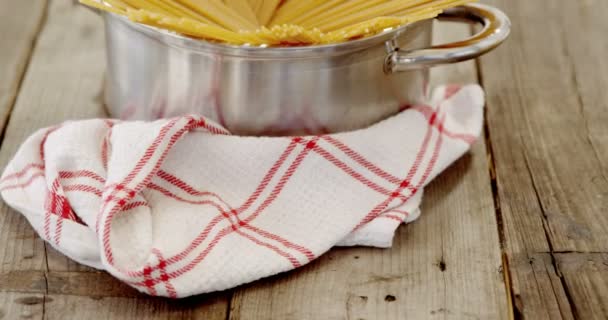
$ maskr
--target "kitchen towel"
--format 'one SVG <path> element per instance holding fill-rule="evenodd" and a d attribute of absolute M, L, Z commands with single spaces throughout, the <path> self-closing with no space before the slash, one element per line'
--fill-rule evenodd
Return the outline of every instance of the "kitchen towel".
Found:
<path fill-rule="evenodd" d="M 177 298 L 229 288 L 305 265 L 335 246 L 357 246 L 390 247 L 396 227 L 417 219 L 424 186 L 469 149 L 481 132 L 483 120 L 484 93 L 478 85 L 444 86 L 435 90 L 428 103 L 408 107 L 399 114 L 366 129 L 333 135 L 271 138 L 233 136 L 223 128 L 200 116 L 188 116 L 151 122 L 125 122 L 99 119 L 66 122 L 57 126 L 40 130 L 27 139 L 7 166 L 0 181 L 0 192 L 6 203 L 23 214 L 42 238 L 67 256 L 83 264 L 107 271 L 117 278 L 147 294 Z"/>

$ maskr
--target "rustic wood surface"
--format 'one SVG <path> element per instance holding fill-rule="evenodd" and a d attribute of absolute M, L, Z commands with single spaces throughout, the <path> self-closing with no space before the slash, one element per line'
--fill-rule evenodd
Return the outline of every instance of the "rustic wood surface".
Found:
<path fill-rule="evenodd" d="M 608 179 L 608 60 L 608 2 L 601 0 L 570 1 L 484 0 L 505 10 L 513 20 L 514 30 L 509 42 L 481 60 L 433 70 L 433 83 L 482 83 L 488 94 L 486 135 L 471 152 L 433 182 L 426 192 L 421 219 L 399 229 L 392 249 L 346 248 L 336 249 L 304 268 L 220 293 L 175 301 L 144 296 L 106 274 L 75 264 L 42 242 L 23 217 L 0 202 L 0 319 L 413 319 L 608 319 Z M 1 134 L 0 167 L 4 166 L 24 139 L 36 129 L 69 119 L 106 116 L 101 97 L 105 61 L 102 23 L 98 17 L 69 0 L 0 0 L 0 130 Z M 470 33 L 469 28 L 445 23 L 436 30 L 437 42 L 460 38 Z"/>
<path fill-rule="evenodd" d="M 603 57 L 608 56 L 608 44 L 606 40 L 608 5 L 605 1 L 529 1 L 493 0 L 488 2 L 502 8 L 509 14 L 515 26 L 509 43 L 496 52 L 481 59 L 481 77 L 488 94 L 488 125 L 495 169 L 498 211 L 505 251 L 508 257 L 514 310 L 516 314 L 528 319 L 608 319 L 606 280 L 608 273 L 602 268 L 572 267 L 580 264 L 585 265 L 591 254 L 599 254 L 608 250 L 608 205 L 606 171 L 608 140 L 607 114 L 608 110 L 608 64 Z M 566 272 L 561 268 L 566 260 L 569 269 L 577 272 Z"/>
<path fill-rule="evenodd" d="M 44 19 L 46 7 L 46 1 L 40 1 L 36 0 L 17 2 L 10 0 L 2 0 L 0 4 L 0 27 L 2 31 L 0 37 L 0 131 L 4 132 L 5 126 L 22 81 L 23 75 L 30 60 L 32 49 Z M 44 262 L 44 255 L 43 244 L 35 235 L 22 218 L 14 214 L 7 214 L 7 209 L 3 203 L 0 212 L 0 243 L 7 244 L 0 247 L 0 283 L 18 285 L 22 281 L 9 281 L 8 273 L 24 270 L 42 270 Z M 7 162 L 1 162 L 3 166 Z M 10 155 L 6 155 L 7 160 Z"/>

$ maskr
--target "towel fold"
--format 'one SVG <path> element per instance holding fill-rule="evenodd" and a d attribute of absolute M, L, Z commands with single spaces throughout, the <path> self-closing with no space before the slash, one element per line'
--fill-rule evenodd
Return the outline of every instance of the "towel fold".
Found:
<path fill-rule="evenodd" d="M 418 218 L 423 188 L 438 174 L 468 150 L 482 130 L 484 97 L 481 87 L 474 85 L 465 87 L 447 86 L 436 89 L 427 105 L 412 106 L 395 116 L 363 130 L 322 136 L 265 138 L 233 136 L 222 127 L 198 115 L 147 122 L 126 122 L 99 119 L 69 122 L 41 130 L 29 137 L 8 165 L 0 181 L 1 195 L 9 205 L 23 214 L 42 238 L 64 254 L 83 264 L 107 271 L 117 278 L 148 294 L 175 298 L 226 289 L 305 265 L 335 246 L 362 246 L 390 247 L 397 226 Z"/>

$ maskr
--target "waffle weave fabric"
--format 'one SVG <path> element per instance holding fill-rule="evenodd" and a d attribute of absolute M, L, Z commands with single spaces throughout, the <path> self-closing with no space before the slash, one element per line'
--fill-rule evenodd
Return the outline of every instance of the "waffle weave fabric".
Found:
<path fill-rule="evenodd" d="M 24 215 L 42 238 L 67 256 L 80 263 L 107 271 L 117 278 L 147 294 L 177 298 L 226 289 L 305 265 L 335 246 L 356 246 L 390 247 L 396 228 L 417 219 L 424 186 L 467 151 L 480 134 L 483 122 L 484 93 L 479 86 L 462 86 L 437 87 L 427 104 L 413 106 L 390 118 L 363 130 L 324 136 L 266 138 L 233 136 L 223 128 L 201 117 L 191 116 L 147 122 L 126 122 L 98 119 L 67 122 L 57 126 L 40 130 L 28 138 L 8 165 L 0 181 L 1 195 L 9 205 Z"/>

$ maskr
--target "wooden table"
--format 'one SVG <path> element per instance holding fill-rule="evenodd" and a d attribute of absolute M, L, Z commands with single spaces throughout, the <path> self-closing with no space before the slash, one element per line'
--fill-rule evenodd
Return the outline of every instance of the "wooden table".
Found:
<path fill-rule="evenodd" d="M 0 212 L 0 319 L 344 319 L 608 319 L 608 28 L 608 0 L 557 1 L 553 0 L 486 0 L 506 10 L 515 26 L 509 43 L 477 62 L 434 70 L 434 82 L 482 83 L 488 93 L 486 136 L 468 154 L 437 179 L 426 192 L 421 219 L 400 229 L 392 250 L 360 248 L 336 249 L 304 268 L 225 292 L 175 301 L 143 296 L 107 275 L 73 263 L 42 242 L 23 217 L 2 204 Z M 0 128 L 3 140 L 0 155 L 0 166 L 4 166 L 23 140 L 36 129 L 69 119 L 106 117 L 101 97 L 105 60 L 102 21 L 70 0 L 0 0 Z M 471 30 L 450 25 L 441 27 L 437 34 L 443 40 L 466 36 Z"/>

